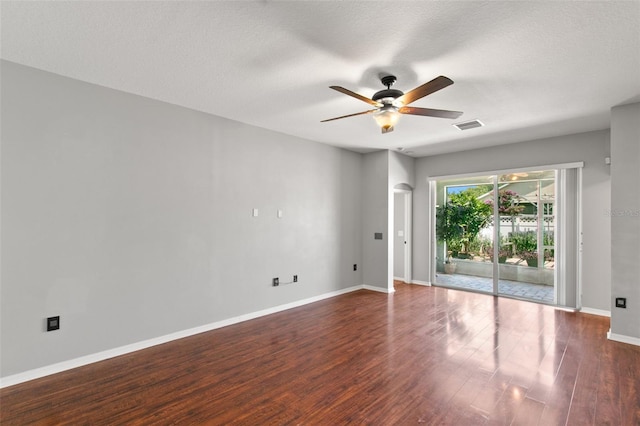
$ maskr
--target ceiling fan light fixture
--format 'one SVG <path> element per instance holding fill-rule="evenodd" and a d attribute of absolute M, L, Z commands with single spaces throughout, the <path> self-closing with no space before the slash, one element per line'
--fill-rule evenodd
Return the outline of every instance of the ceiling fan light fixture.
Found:
<path fill-rule="evenodd" d="M 452 80 L 444 76 L 440 76 L 406 93 L 390 88 L 396 80 L 396 76 L 388 75 L 381 78 L 381 82 L 388 88 L 376 92 L 371 99 L 339 86 L 329 86 L 334 90 L 364 102 L 376 108 L 320 121 L 325 122 L 367 114 L 372 114 L 383 134 L 391 132 L 399 119 L 400 114 L 455 119 L 461 116 L 462 112 L 407 106 L 411 103 L 426 96 L 453 84 Z"/>
<path fill-rule="evenodd" d="M 381 129 L 386 130 L 393 128 L 398 121 L 401 114 L 398 112 L 398 108 L 390 104 L 386 104 L 373 114 L 373 117 Z"/>

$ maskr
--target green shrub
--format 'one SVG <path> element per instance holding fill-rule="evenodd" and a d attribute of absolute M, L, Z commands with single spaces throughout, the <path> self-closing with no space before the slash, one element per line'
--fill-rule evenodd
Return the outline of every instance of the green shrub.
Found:
<path fill-rule="evenodd" d="M 480 231 L 489 224 L 491 215 L 491 210 L 489 206 L 478 199 L 475 195 L 474 191 L 469 189 L 455 194 L 450 194 L 448 202 L 442 206 L 438 206 L 436 212 L 436 236 L 439 241 L 443 241 L 447 243 L 448 250 L 453 251 L 452 247 L 459 242 L 462 244 L 462 250 L 468 253 L 470 244 L 477 236 Z"/>
<path fill-rule="evenodd" d="M 516 254 L 520 255 L 524 253 L 537 252 L 537 235 L 535 231 L 517 231 L 509 233 L 509 238 L 510 242 L 514 245 Z"/>
<path fill-rule="evenodd" d="M 478 254 L 482 254 L 483 249 L 486 250 L 486 248 L 492 245 L 491 239 L 487 237 L 481 237 L 477 236 L 469 242 L 468 249 L 469 247 L 469 252 Z"/>

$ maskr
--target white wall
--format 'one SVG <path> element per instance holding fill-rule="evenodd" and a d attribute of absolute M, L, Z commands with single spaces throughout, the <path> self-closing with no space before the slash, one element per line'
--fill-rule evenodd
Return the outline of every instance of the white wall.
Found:
<path fill-rule="evenodd" d="M 2 137 L 1 368 L 2 377 L 295 301 L 362 284 L 362 269 L 353 273 L 352 264 L 362 264 L 362 155 L 280 134 L 190 110 L 2 61 Z M 45 317 L 61 315 L 61 330 L 44 332 Z M 299 275 L 299 284 L 273 288 L 270 279 L 290 280 L 293 274 Z M 276 209 L 283 209 L 283 219 L 276 218 Z M 259 208 L 259 217 L 251 216 L 252 208 Z"/>
<path fill-rule="evenodd" d="M 414 230 L 414 279 L 424 281 L 430 281 L 429 273 L 431 256 L 429 242 L 431 237 L 428 222 L 429 200 L 427 179 L 431 177 L 519 168 L 583 161 L 585 165 L 583 169 L 583 284 L 582 307 L 606 311 L 610 310 L 611 284 L 611 260 L 609 254 L 611 249 L 610 218 L 607 212 L 611 197 L 609 166 L 605 165 L 605 157 L 610 155 L 609 131 L 598 131 L 540 140 L 421 158 L 416 161 L 416 188 L 414 195 Z"/>
<path fill-rule="evenodd" d="M 640 166 L 640 103 L 636 103 L 612 108 L 611 143 L 611 184 L 612 188 L 611 201 L 611 236 L 612 240 L 611 255 L 612 277 L 611 306 L 611 332 L 619 336 L 635 339 L 635 344 L 640 344 Z M 615 308 L 615 297 L 627 297 L 627 309 Z"/>

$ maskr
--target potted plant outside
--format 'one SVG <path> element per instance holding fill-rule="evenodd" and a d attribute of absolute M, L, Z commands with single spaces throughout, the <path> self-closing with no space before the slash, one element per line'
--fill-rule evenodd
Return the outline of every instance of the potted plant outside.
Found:
<path fill-rule="evenodd" d="M 534 251 L 533 252 L 529 251 L 525 251 L 521 253 L 520 252 L 520 257 L 527 262 L 527 266 L 533 267 L 537 267 L 538 265 L 538 253 Z"/>
<path fill-rule="evenodd" d="M 498 263 L 506 263 L 506 261 L 511 253 L 506 249 L 502 248 L 499 249 L 498 259 Z M 494 258 L 493 248 L 491 245 L 489 248 L 489 256 L 491 261 L 493 262 Z"/>
<path fill-rule="evenodd" d="M 446 260 L 444 262 L 444 272 L 447 274 L 454 274 L 456 270 L 456 263 L 452 261 L 450 256 L 448 256 Z"/>
<path fill-rule="evenodd" d="M 454 274 L 456 270 L 456 263 L 452 260 L 452 256 L 455 257 L 459 256 L 459 252 L 461 251 L 463 246 L 462 242 L 459 238 L 453 237 L 446 241 L 448 251 L 447 253 L 447 257 L 444 262 L 444 269 L 446 274 Z"/>
<path fill-rule="evenodd" d="M 449 204 L 445 204 L 437 207 L 436 214 L 436 236 L 438 241 L 444 243 L 447 255 L 444 264 L 445 273 L 450 274 L 455 272 L 455 263 L 452 262 L 451 257 L 452 255 L 457 256 L 461 246 L 460 239 L 462 234 L 462 230 L 457 224 L 455 220 L 456 211 L 455 207 Z"/>

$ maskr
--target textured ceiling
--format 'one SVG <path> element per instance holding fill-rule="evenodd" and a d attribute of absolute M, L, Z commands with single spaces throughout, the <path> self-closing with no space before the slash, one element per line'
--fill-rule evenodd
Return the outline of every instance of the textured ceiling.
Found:
<path fill-rule="evenodd" d="M 1 55 L 3 59 L 296 136 L 363 152 L 404 147 L 418 156 L 607 128 L 612 106 L 640 100 L 640 2 L 451 2 L 283 2 L 265 1 L 156 2 L 144 1 L 116 2 L 1 2 Z M 324 123 L 319 120 L 371 109 L 367 104 L 329 89 L 329 85 L 340 85 L 369 97 L 381 87 L 379 74 L 394 73 L 399 79 L 394 87 L 405 92 L 439 75 L 449 76 L 456 84 L 415 102 L 414 106 L 465 111 L 458 121 L 403 115 L 394 132 L 382 135 L 372 118 L 366 115 Z M 487 126 L 462 132 L 450 124 L 479 118 Z"/>

